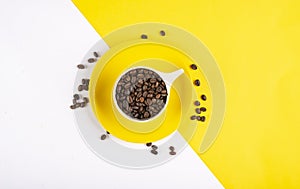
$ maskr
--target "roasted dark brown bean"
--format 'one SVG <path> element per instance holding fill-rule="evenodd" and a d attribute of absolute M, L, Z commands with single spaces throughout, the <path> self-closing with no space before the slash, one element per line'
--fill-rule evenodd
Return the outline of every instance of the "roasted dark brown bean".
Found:
<path fill-rule="evenodd" d="M 93 54 L 97 59 L 99 56 L 100 55 L 96 52 L 93 52 Z"/>
<path fill-rule="evenodd" d="M 160 33 L 161 36 L 165 36 L 166 35 L 165 31 L 161 30 Z"/>
<path fill-rule="evenodd" d="M 200 106 L 200 102 L 199 101 L 195 101 L 194 104 L 196 106 Z"/>
<path fill-rule="evenodd" d="M 88 61 L 88 63 L 93 63 L 97 60 L 94 58 L 89 58 Z"/>
<path fill-rule="evenodd" d="M 145 146 L 149 147 L 153 144 L 150 142 L 145 144 L 147 145 Z"/>
<path fill-rule="evenodd" d="M 86 67 L 82 64 L 78 64 L 77 67 L 79 69 L 84 69 Z"/>
<path fill-rule="evenodd" d="M 190 67 L 191 69 L 196 70 L 197 70 L 197 65 L 193 64 L 191 64 Z"/>

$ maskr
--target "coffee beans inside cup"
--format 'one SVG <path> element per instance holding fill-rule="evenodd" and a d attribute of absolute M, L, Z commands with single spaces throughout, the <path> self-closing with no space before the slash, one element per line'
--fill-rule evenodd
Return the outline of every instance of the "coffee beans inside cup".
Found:
<path fill-rule="evenodd" d="M 118 106 L 125 114 L 134 119 L 141 120 L 147 120 L 157 115 L 164 107 L 166 103 L 168 95 L 166 85 L 162 78 L 158 74 L 151 70 L 143 68 L 138 68 L 129 71 L 122 76 L 118 82 L 115 90 L 115 98 Z"/>

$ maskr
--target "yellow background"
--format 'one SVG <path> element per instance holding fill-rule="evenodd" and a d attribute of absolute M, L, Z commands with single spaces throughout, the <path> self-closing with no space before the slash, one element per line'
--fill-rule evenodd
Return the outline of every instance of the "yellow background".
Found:
<path fill-rule="evenodd" d="M 217 0 L 153 0 L 149 1 L 135 0 L 72 0 L 78 7 L 102 37 L 110 32 L 121 27 L 142 22 L 162 22 L 180 27 L 194 34 L 207 45 L 215 57 L 223 75 L 226 88 L 226 113 L 223 128 L 218 138 L 214 144 L 206 153 L 199 155 L 226 188 L 247 188 L 251 189 L 270 188 L 300 188 L 300 117 L 299 113 L 300 103 L 300 0 L 249 1 Z M 191 142 L 192 147 L 196 146 Z"/>

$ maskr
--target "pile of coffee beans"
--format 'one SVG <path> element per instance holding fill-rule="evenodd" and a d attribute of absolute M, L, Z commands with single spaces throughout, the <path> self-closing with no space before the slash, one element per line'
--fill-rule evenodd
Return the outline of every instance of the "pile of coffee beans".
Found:
<path fill-rule="evenodd" d="M 164 107 L 166 103 L 168 94 L 165 82 L 162 79 L 158 74 L 151 70 L 143 68 L 138 68 L 129 71 L 122 76 L 118 82 L 116 88 L 115 94 L 115 98 L 119 108 L 127 115 L 135 119 L 142 120 L 146 120 L 153 117 L 159 113 Z"/>
<path fill-rule="evenodd" d="M 72 109 L 75 109 L 80 107 L 83 108 L 87 105 L 88 102 L 89 104 L 89 99 L 86 97 L 82 97 L 84 98 L 80 99 L 80 95 L 78 94 L 74 94 L 73 97 L 73 101 L 72 99 L 73 104 L 69 107 Z"/>

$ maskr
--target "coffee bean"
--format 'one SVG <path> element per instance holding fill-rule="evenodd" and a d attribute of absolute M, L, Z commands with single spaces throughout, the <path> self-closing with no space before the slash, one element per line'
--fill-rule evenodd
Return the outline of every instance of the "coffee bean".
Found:
<path fill-rule="evenodd" d="M 153 150 L 157 150 L 159 148 L 155 145 L 153 145 L 151 146 Z"/>
<path fill-rule="evenodd" d="M 146 90 L 144 93 L 143 91 L 143 97 L 146 98 L 148 93 L 147 92 Z"/>
<path fill-rule="evenodd" d="M 195 101 L 194 104 L 196 106 L 200 106 L 200 102 L 199 101 Z"/>
<path fill-rule="evenodd" d="M 100 55 L 96 52 L 93 52 L 93 54 L 97 59 L 99 56 Z"/>
<path fill-rule="evenodd" d="M 208 110 L 204 107 L 202 107 L 201 106 L 200 111 L 205 112 Z"/>
<path fill-rule="evenodd" d="M 146 118 L 149 118 L 150 115 L 149 112 L 146 111 L 144 114 L 145 119 Z"/>
<path fill-rule="evenodd" d="M 131 79 L 131 83 L 134 84 L 136 83 L 137 78 L 136 77 L 132 77 Z"/>
<path fill-rule="evenodd" d="M 86 102 L 81 102 L 80 105 L 81 109 L 82 108 L 86 106 Z"/>
<path fill-rule="evenodd" d="M 155 85 L 156 89 L 159 85 L 159 82 L 156 82 Z"/>
<path fill-rule="evenodd" d="M 161 30 L 160 33 L 161 36 L 165 36 L 166 35 L 165 31 Z"/>
<path fill-rule="evenodd" d="M 127 83 L 124 87 L 125 89 L 129 89 L 131 85 L 131 83 Z"/>
<path fill-rule="evenodd" d="M 148 105 L 150 106 L 152 104 L 152 100 L 148 98 L 147 100 L 146 100 Z"/>
<path fill-rule="evenodd" d="M 168 153 L 171 155 L 176 155 L 176 152 L 172 151 Z"/>
<path fill-rule="evenodd" d="M 105 132 L 108 134 L 110 134 L 110 132 L 108 131 Z"/>
<path fill-rule="evenodd" d="M 140 102 L 144 102 L 144 98 L 142 97 L 140 97 Z"/>
<path fill-rule="evenodd" d="M 69 107 L 72 109 L 76 109 L 76 104 L 75 106 L 74 104 Z"/>
<path fill-rule="evenodd" d="M 148 36 L 144 34 L 142 34 L 141 37 L 141 39 L 148 39 Z"/>
<path fill-rule="evenodd" d="M 162 90 L 162 91 L 160 92 L 164 94 L 168 92 L 166 90 Z"/>
<path fill-rule="evenodd" d="M 149 147 L 153 144 L 150 142 L 145 144 L 147 145 L 145 146 Z"/>
<path fill-rule="evenodd" d="M 137 78 L 144 78 L 144 74 L 139 74 L 138 73 Z M 143 83 L 142 81 L 141 85 Z M 140 81 L 140 80 L 139 79 L 139 81 Z"/>
<path fill-rule="evenodd" d="M 174 151 L 175 148 L 172 146 L 171 146 L 168 148 L 172 151 Z"/>
<path fill-rule="evenodd" d="M 74 94 L 73 97 L 74 99 L 79 100 L 80 96 L 78 94 Z"/>
<path fill-rule="evenodd" d="M 206 117 L 205 116 L 201 116 L 200 119 L 200 121 L 205 122 Z"/>
<path fill-rule="evenodd" d="M 89 63 L 93 63 L 97 60 L 94 58 L 89 58 L 88 61 Z"/>
<path fill-rule="evenodd" d="M 196 116 L 196 119 L 199 121 L 201 121 L 201 117 L 200 116 Z"/>
<path fill-rule="evenodd" d="M 80 106 L 80 103 L 76 103 L 75 106 L 77 108 L 81 107 Z"/>
<path fill-rule="evenodd" d="M 154 97 L 157 99 L 159 99 L 161 95 L 159 94 L 158 94 Z"/>
<path fill-rule="evenodd" d="M 157 87 L 156 91 L 159 92 L 163 91 L 162 90 L 162 87 Z"/>
<path fill-rule="evenodd" d="M 104 140 L 108 137 L 104 134 L 102 135 L 101 136 L 101 140 Z"/>
<path fill-rule="evenodd" d="M 159 153 L 155 150 L 151 150 L 151 153 L 155 155 L 157 155 Z"/>
<path fill-rule="evenodd" d="M 196 108 L 195 111 L 197 114 L 200 114 L 201 112 L 200 108 Z"/>
<path fill-rule="evenodd" d="M 202 96 L 201 94 L 201 99 L 204 101 L 208 100 L 207 99 L 207 97 L 203 94 Z"/>
<path fill-rule="evenodd" d="M 86 79 L 82 79 L 82 84 L 85 85 L 86 83 Z"/>
<path fill-rule="evenodd" d="M 197 70 L 197 65 L 193 64 L 191 64 L 190 67 L 191 69 L 196 70 Z"/>
<path fill-rule="evenodd" d="M 141 68 L 136 71 L 139 73 L 144 73 L 144 69 Z"/>
<path fill-rule="evenodd" d="M 145 85 L 142 87 L 143 91 L 146 91 L 147 90 L 147 86 Z"/>
<path fill-rule="evenodd" d="M 79 69 L 84 69 L 86 67 L 82 64 L 78 64 L 77 67 Z"/>
<path fill-rule="evenodd" d="M 155 78 L 151 78 L 150 81 L 150 83 L 155 83 L 156 81 L 156 79 Z"/>
<path fill-rule="evenodd" d="M 83 97 L 83 101 L 87 103 L 89 103 L 89 99 L 87 97 Z"/>
<path fill-rule="evenodd" d="M 78 87 L 78 91 L 82 91 L 83 89 L 83 85 L 79 85 Z"/>
<path fill-rule="evenodd" d="M 199 86 L 200 86 L 200 81 L 198 79 L 194 81 L 194 85 Z"/>
<path fill-rule="evenodd" d="M 131 96 L 127 96 L 127 100 L 130 105 L 133 101 L 132 97 Z"/>
<path fill-rule="evenodd" d="M 72 103 L 73 101 L 73 105 L 74 105 L 78 102 L 77 101 L 76 99 L 73 99 Z"/>

